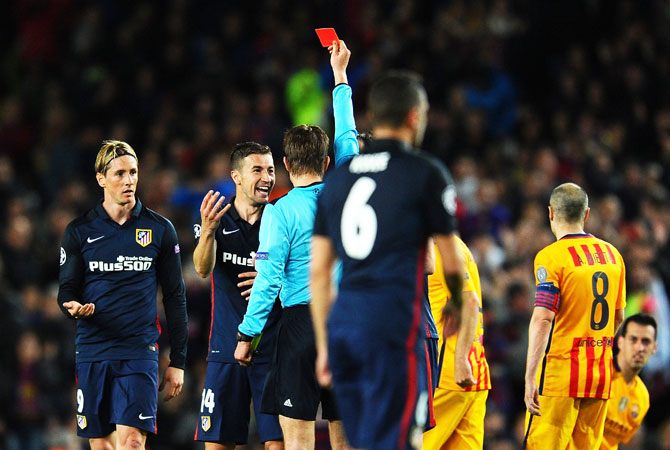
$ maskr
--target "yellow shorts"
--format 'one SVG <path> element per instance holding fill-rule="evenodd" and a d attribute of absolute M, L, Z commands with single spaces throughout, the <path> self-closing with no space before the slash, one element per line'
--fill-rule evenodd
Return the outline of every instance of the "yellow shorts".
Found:
<path fill-rule="evenodd" d="M 484 430 L 484 420 L 486 409 L 486 402 L 489 390 L 467 392 L 446 390 L 438 387 L 435 392 L 433 403 L 436 422 L 436 427 L 424 433 L 423 444 L 424 450 L 472 449 L 481 450 L 483 446 Z"/>
<path fill-rule="evenodd" d="M 526 416 L 526 435 L 523 449 L 548 449 L 547 445 L 551 442 L 551 448 L 559 450 L 570 449 L 580 450 L 589 449 L 596 449 L 600 447 L 603 435 L 607 408 L 607 400 L 601 399 L 561 397 L 548 397 L 540 395 L 539 400 L 542 416 L 531 416 L 527 412 Z"/>

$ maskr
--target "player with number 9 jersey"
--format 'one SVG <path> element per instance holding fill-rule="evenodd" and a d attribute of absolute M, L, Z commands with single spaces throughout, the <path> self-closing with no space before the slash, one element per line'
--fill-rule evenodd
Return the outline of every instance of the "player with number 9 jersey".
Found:
<path fill-rule="evenodd" d="M 623 259 L 614 246 L 589 234 L 565 235 L 564 237 L 540 251 L 535 258 L 535 272 L 537 284 L 536 306 L 542 306 L 557 312 L 545 364 L 537 375 L 540 395 L 554 396 L 609 399 L 612 379 L 612 348 L 614 332 L 613 311 L 625 307 L 625 268 Z"/>

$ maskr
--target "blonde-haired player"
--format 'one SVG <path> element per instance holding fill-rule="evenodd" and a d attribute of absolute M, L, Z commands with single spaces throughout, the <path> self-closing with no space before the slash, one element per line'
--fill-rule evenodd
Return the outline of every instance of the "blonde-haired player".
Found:
<path fill-rule="evenodd" d="M 444 309 L 458 311 L 450 301 L 451 295 L 444 278 L 439 252 L 435 252 L 435 272 L 428 277 L 429 298 L 433 315 L 437 319 L 437 329 L 442 331 L 439 338 L 439 382 L 434 394 L 433 403 L 436 426 L 424 434 L 424 448 L 430 450 L 445 449 L 483 449 L 484 421 L 488 391 L 491 387 L 489 369 L 485 356 L 483 344 L 483 324 L 481 310 L 481 290 L 478 269 L 472 254 L 466 245 L 460 238 L 456 238 L 458 250 L 465 269 L 464 274 L 460 325 L 457 329 L 454 319 L 442 314 Z M 465 381 L 474 378 L 475 385 Z"/>
<path fill-rule="evenodd" d="M 565 183 L 555 188 L 550 196 L 549 215 L 551 229 L 558 240 L 540 251 L 535 257 L 535 271 L 537 286 L 534 311 L 530 322 L 524 398 L 528 412 L 524 449 L 546 449 L 549 444 L 556 449 L 597 449 L 602 441 L 606 410 L 612 382 L 612 349 L 613 337 L 622 320 L 625 303 L 625 267 L 622 257 L 613 245 L 584 232 L 584 225 L 589 216 L 588 196 L 582 188 L 572 183 Z"/>

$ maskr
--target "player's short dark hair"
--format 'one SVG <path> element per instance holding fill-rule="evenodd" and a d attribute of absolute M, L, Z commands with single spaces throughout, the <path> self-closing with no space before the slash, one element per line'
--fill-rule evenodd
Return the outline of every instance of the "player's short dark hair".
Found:
<path fill-rule="evenodd" d="M 422 79 L 418 74 L 408 71 L 391 71 L 374 82 L 371 88 L 368 100 L 368 106 L 371 113 L 372 126 L 385 126 L 398 127 L 402 125 L 409 112 L 423 102 L 427 102 L 427 95 L 422 83 Z"/>
<path fill-rule="evenodd" d="M 241 167 L 241 163 L 243 159 L 250 155 L 255 154 L 271 154 L 271 150 L 268 146 L 255 142 L 243 142 L 235 145 L 232 151 L 231 158 L 231 168 L 234 170 L 239 170 Z"/>
<path fill-rule="evenodd" d="M 644 326 L 652 326 L 654 330 L 654 340 L 656 340 L 657 328 L 657 324 L 653 316 L 643 313 L 637 313 L 625 319 L 623 323 L 620 328 L 620 334 L 623 338 L 626 336 L 628 324 L 631 322 Z"/>
<path fill-rule="evenodd" d="M 557 218 L 567 223 L 577 223 L 583 221 L 588 207 L 588 196 L 583 188 L 573 183 L 565 183 L 556 187 L 552 192 L 550 198 L 550 204 Z"/>
<path fill-rule="evenodd" d="M 284 150 L 290 170 L 293 175 L 314 174 L 319 176 L 323 176 L 325 162 L 328 155 L 329 139 L 325 132 L 318 126 L 301 124 L 289 129 L 284 136 Z"/>

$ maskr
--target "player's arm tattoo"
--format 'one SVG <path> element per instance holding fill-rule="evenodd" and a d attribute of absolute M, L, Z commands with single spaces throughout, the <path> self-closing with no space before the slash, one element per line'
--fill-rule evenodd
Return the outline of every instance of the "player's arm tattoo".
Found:
<path fill-rule="evenodd" d="M 450 302 L 453 302 L 453 305 L 459 309 L 462 307 L 463 302 L 462 298 L 463 282 L 463 276 L 457 273 L 452 274 L 445 274 L 445 281 L 451 293 Z"/>

